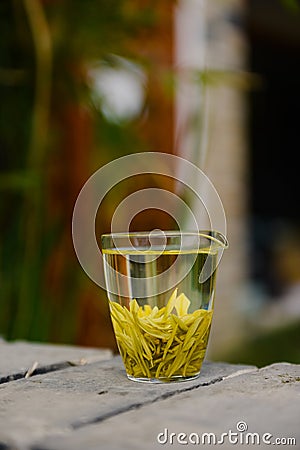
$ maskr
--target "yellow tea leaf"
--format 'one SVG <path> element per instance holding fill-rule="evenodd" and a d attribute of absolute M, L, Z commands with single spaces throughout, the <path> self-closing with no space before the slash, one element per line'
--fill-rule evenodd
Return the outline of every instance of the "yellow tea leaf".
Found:
<path fill-rule="evenodd" d="M 167 381 L 175 377 L 195 376 L 199 373 L 205 353 L 212 316 L 212 311 L 201 309 L 188 313 L 191 302 L 182 292 L 178 297 L 176 288 L 165 306 L 159 309 L 156 305 L 152 308 L 148 305 L 140 306 L 135 299 L 130 301 L 129 308 L 122 306 L 115 302 L 109 302 L 112 320 L 119 349 L 128 374 L 135 377 L 146 378 L 158 378 Z"/>

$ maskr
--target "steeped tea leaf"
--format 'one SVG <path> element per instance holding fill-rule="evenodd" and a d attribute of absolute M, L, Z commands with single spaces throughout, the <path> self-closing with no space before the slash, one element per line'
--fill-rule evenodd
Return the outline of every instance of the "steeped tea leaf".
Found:
<path fill-rule="evenodd" d="M 194 376 L 199 373 L 205 354 L 212 316 L 212 311 L 201 309 L 188 313 L 191 302 L 183 293 L 178 296 L 175 288 L 166 306 L 159 309 L 156 305 L 152 309 L 150 305 L 140 306 L 136 300 L 131 300 L 128 308 L 115 302 L 109 301 L 111 316 L 119 349 L 126 368 L 127 374 L 139 378 L 159 378 L 167 381 L 176 376 Z"/>

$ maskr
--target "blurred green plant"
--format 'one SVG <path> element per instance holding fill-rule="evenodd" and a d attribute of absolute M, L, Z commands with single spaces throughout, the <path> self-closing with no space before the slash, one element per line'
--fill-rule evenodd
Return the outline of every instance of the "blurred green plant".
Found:
<path fill-rule="evenodd" d="M 227 354 L 222 356 L 229 362 L 236 363 L 254 364 L 261 367 L 280 361 L 300 364 L 300 349 L 299 345 L 300 337 L 300 322 L 298 321 L 280 328 L 275 328 L 270 331 L 263 331 L 248 339 L 241 344 L 243 345 L 238 345 Z"/>
<path fill-rule="evenodd" d="M 73 342 L 76 331 L 78 293 L 85 279 L 79 267 L 74 267 L 64 253 L 71 254 L 75 261 L 69 241 L 64 243 L 66 233 L 70 236 L 70 227 L 72 206 L 83 181 L 93 169 L 124 152 L 124 148 L 131 152 L 141 141 L 134 129 L 134 124 L 118 124 L 107 121 L 100 108 L 95 107 L 89 82 L 89 66 L 94 62 L 105 61 L 109 65 L 111 54 L 122 54 L 129 58 L 139 59 L 130 42 L 143 30 L 150 32 L 156 21 L 155 5 L 145 2 L 144 6 L 139 8 L 129 0 L 85 0 L 44 1 L 40 0 L 5 0 L 0 3 L 0 96 L 1 100 L 0 121 L 0 189 L 1 193 L 0 214 L 1 241 L 0 248 L 0 333 L 7 339 L 19 338 Z M 77 145 L 83 146 L 86 138 L 86 153 L 81 156 L 86 165 L 79 168 L 80 162 L 72 152 Z M 87 136 L 90 128 L 97 130 L 94 141 Z M 65 205 L 68 212 L 64 215 L 60 214 Z M 101 155 L 98 150 L 101 141 Z"/>
<path fill-rule="evenodd" d="M 281 0 L 281 2 L 285 7 L 293 12 L 299 12 L 300 10 L 300 6 L 298 0 Z"/>

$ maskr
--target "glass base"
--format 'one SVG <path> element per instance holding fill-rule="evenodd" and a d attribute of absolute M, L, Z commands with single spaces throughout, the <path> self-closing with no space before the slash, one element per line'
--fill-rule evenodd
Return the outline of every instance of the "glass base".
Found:
<path fill-rule="evenodd" d="M 199 377 L 200 372 L 197 373 L 197 374 L 189 376 L 179 376 L 181 375 L 171 377 L 171 378 L 164 377 L 158 378 L 135 377 L 127 374 L 128 379 L 132 381 L 143 383 L 157 384 L 168 383 L 179 382 L 183 382 L 193 380 Z"/>

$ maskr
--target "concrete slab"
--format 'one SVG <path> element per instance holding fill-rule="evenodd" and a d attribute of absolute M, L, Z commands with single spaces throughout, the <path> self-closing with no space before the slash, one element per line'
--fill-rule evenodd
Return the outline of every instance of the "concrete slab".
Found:
<path fill-rule="evenodd" d="M 300 365 L 276 364 L 265 368 L 245 373 L 240 373 L 235 376 L 225 376 L 222 381 L 214 383 L 191 390 L 142 406 L 91 425 L 82 426 L 73 431 L 69 430 L 59 436 L 48 438 L 32 446 L 36 450 L 75 450 L 84 448 L 95 450 L 100 448 L 111 449 L 160 449 L 164 447 L 172 449 L 199 445 L 205 448 L 210 448 L 219 444 L 223 448 L 269 448 L 281 444 L 288 448 L 300 448 L 300 429 L 299 425 L 300 409 Z"/>
<path fill-rule="evenodd" d="M 51 445 L 68 445 L 67 440 L 72 438 L 73 433 L 80 432 L 94 424 L 101 425 L 101 429 L 106 430 L 106 425 L 111 417 L 115 417 L 118 423 L 127 411 L 136 410 L 138 421 L 146 405 L 159 405 L 155 408 L 160 408 L 161 400 L 189 393 L 194 396 L 197 390 L 204 391 L 209 385 L 221 383 L 223 379 L 241 370 L 257 370 L 249 366 L 241 366 L 222 363 L 204 363 L 200 377 L 196 380 L 182 383 L 176 383 L 153 385 L 128 381 L 120 358 L 116 357 L 110 360 L 89 364 L 85 366 L 77 366 L 0 385 L 0 443 L 20 449 L 44 448 L 53 437 L 58 435 L 67 439 L 63 444 L 51 440 Z M 99 449 L 99 439 L 95 437 L 97 444 Z M 89 448 L 84 445 L 76 448 Z M 109 434 L 114 431 L 110 428 Z"/>

